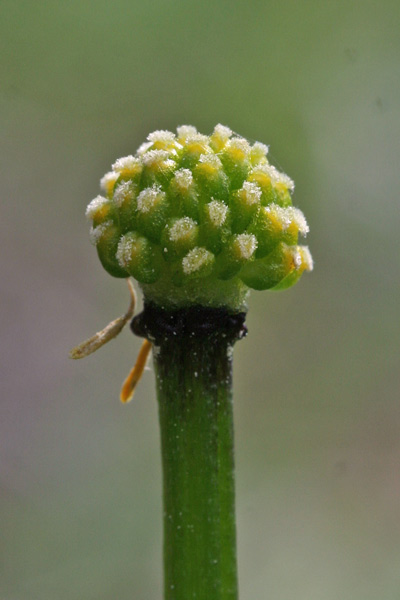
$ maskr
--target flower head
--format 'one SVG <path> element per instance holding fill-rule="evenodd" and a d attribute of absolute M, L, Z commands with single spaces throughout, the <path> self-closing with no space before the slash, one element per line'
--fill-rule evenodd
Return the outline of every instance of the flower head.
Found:
<path fill-rule="evenodd" d="M 225 306 L 234 310 L 242 309 L 249 289 L 282 289 L 294 284 L 305 270 L 312 271 L 312 259 L 307 247 L 298 245 L 298 236 L 307 234 L 308 226 L 303 213 L 292 205 L 291 194 L 294 188 L 292 180 L 269 163 L 267 146 L 258 142 L 252 144 L 219 123 L 210 136 L 201 135 L 193 126 L 178 126 L 177 134 L 163 130 L 152 132 L 135 154 L 118 159 L 100 182 L 106 197 L 98 196 L 89 205 L 86 214 L 92 222 L 92 238 L 104 268 L 115 277 L 134 277 L 142 287 L 146 300 L 167 307 L 179 307 L 197 304 L 208 306 Z"/>

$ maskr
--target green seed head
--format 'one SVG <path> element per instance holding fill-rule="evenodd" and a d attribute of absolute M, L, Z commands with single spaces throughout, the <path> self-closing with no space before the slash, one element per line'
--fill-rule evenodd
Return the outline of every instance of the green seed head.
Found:
<path fill-rule="evenodd" d="M 195 304 L 239 310 L 243 310 L 249 289 L 284 289 L 294 284 L 305 270 L 312 271 L 312 259 L 307 247 L 298 245 L 298 235 L 307 235 L 308 227 L 303 213 L 292 205 L 291 194 L 294 188 L 293 182 L 269 163 L 267 157 L 268 147 L 258 142 L 251 145 L 243 138 L 233 134 L 229 128 L 217 124 L 211 136 L 200 135 L 193 126 L 178 127 L 176 134 L 168 131 L 154 131 L 134 155 L 119 158 L 100 182 L 104 196 L 98 196 L 89 204 L 86 214 L 92 223 L 91 238 L 104 268 L 115 277 L 134 277 L 142 287 L 146 300 L 167 308 L 181 307 Z"/>

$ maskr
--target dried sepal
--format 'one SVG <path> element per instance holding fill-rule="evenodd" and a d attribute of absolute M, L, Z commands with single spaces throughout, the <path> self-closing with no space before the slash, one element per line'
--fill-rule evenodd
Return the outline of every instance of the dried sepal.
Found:
<path fill-rule="evenodd" d="M 133 317 L 136 304 L 136 294 L 132 282 L 128 279 L 128 284 L 130 295 L 130 303 L 127 312 L 122 316 L 112 321 L 103 329 L 71 350 L 68 356 L 73 359 L 81 359 L 93 353 L 111 340 L 118 336 L 119 334 L 125 326 Z"/>

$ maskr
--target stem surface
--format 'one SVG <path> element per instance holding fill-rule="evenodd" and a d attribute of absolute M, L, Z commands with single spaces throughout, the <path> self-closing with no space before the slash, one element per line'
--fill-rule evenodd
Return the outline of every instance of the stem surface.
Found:
<path fill-rule="evenodd" d="M 154 341 L 154 360 L 157 382 L 161 435 L 163 479 L 164 525 L 164 570 L 165 600 L 237 600 L 236 532 L 234 498 L 234 455 L 232 389 L 232 348 L 234 341 L 244 334 L 244 315 L 229 315 L 220 309 L 193 309 L 173 312 L 173 320 L 161 321 L 168 324 L 162 335 L 154 329 L 160 326 L 160 321 L 151 317 L 143 328 L 147 308 L 135 321 L 142 319 L 139 327 L 132 326 Z"/>

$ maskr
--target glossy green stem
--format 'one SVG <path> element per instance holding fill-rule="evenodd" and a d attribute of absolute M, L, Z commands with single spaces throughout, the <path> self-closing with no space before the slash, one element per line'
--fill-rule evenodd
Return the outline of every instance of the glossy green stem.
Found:
<path fill-rule="evenodd" d="M 237 600 L 237 582 L 234 471 L 234 452 L 232 390 L 232 346 L 224 336 L 196 335 L 169 337 L 154 349 L 154 361 L 156 373 L 160 420 L 163 476 L 165 600 Z"/>

